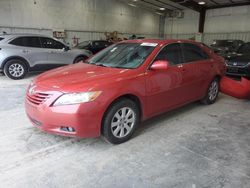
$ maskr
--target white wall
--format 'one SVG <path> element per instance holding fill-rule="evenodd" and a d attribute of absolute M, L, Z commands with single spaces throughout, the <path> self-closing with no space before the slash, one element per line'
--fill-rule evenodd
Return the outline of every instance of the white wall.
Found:
<path fill-rule="evenodd" d="M 207 10 L 205 24 L 204 29 L 203 42 L 207 44 L 211 44 L 214 39 L 237 39 L 245 41 L 245 42 L 250 41 L 250 6 L 240 6 L 238 7 L 223 8 L 219 9 Z M 198 31 L 199 17 L 199 13 L 187 9 L 184 13 L 184 18 L 180 19 L 176 18 L 173 19 L 169 17 L 166 21 L 166 38 L 172 38 L 185 39 L 194 37 Z"/>
<path fill-rule="evenodd" d="M 70 32 L 69 40 L 74 36 L 79 37 L 83 40 L 88 40 L 88 39 L 104 37 L 103 32 L 108 31 L 118 31 L 119 33 L 136 34 L 144 35 L 148 37 L 153 36 L 153 37 L 158 36 L 159 22 L 159 17 L 158 15 L 140 8 L 132 7 L 116 0 L 0 0 L 0 32 L 4 30 L 17 32 L 50 33 L 54 30 L 59 29 L 63 29 Z"/>
<path fill-rule="evenodd" d="M 205 31 L 207 33 L 213 33 L 234 32 L 243 32 L 250 31 L 250 6 L 241 6 L 237 7 L 234 7 L 218 9 L 208 10 L 206 14 Z"/>
<path fill-rule="evenodd" d="M 185 10 L 184 13 L 184 18 L 167 18 L 166 21 L 166 26 L 165 30 L 166 34 L 166 38 L 189 38 L 194 37 L 194 34 L 198 32 L 199 20 L 199 13 L 192 10 Z"/>
<path fill-rule="evenodd" d="M 211 44 L 214 39 L 237 39 L 245 41 L 245 42 L 250 41 L 250 6 L 240 6 L 238 7 L 234 7 L 217 9 L 209 10 L 207 11 L 206 16 L 205 28 L 204 42 L 208 44 Z"/>

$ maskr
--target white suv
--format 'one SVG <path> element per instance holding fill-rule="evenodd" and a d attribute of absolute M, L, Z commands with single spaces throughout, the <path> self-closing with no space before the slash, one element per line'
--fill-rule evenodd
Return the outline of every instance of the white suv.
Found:
<path fill-rule="evenodd" d="M 91 56 L 93 56 L 91 52 L 87 50 L 71 49 L 66 45 L 56 39 L 46 36 L 41 35 L 23 34 L 6 34 L 4 35 L 0 35 L 0 71 L 3 71 L 5 75 L 12 79 L 22 79 L 28 72 L 33 71 L 43 71 L 60 66 L 79 62 L 86 59 Z"/>

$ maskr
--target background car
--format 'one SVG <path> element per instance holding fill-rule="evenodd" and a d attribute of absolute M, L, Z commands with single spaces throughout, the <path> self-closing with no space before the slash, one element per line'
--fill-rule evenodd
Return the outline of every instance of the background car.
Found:
<path fill-rule="evenodd" d="M 88 50 L 90 51 L 94 54 L 95 54 L 105 48 L 111 45 L 112 44 L 114 43 L 108 41 L 102 40 L 93 40 L 91 41 L 85 41 L 80 43 L 76 46 L 73 48 L 82 49 Z"/>
<path fill-rule="evenodd" d="M 227 56 L 227 59 L 226 63 L 227 67 L 227 71 L 226 74 L 236 76 L 244 76 L 248 78 L 250 78 L 250 42 L 246 43 L 244 43 L 244 44 L 240 46 L 236 53 L 233 53 Z"/>
<path fill-rule="evenodd" d="M 214 51 L 216 53 L 224 57 L 226 57 L 228 53 L 231 53 L 237 51 L 238 49 L 244 42 L 240 40 L 214 40 L 212 44 L 211 43 L 211 47 Z"/>
<path fill-rule="evenodd" d="M 69 66 L 59 69 L 49 71 L 39 76 L 32 82 L 28 88 L 26 96 L 26 111 L 29 118 L 34 125 L 40 129 L 55 134 L 76 137 L 96 137 L 102 134 L 110 143 L 117 144 L 127 141 L 132 135 L 141 120 L 147 119 L 156 115 L 195 101 L 200 101 L 205 104 L 211 104 L 215 102 L 219 92 L 219 81 L 225 70 L 224 59 L 203 45 L 198 43 L 185 40 L 132 40 L 113 45 L 105 49 L 83 63 Z"/>
<path fill-rule="evenodd" d="M 84 50 L 71 49 L 66 45 L 56 39 L 46 36 L 41 35 L 19 34 L 12 34 L 8 35 L 0 35 L 0 70 L 4 72 L 5 75 L 12 79 L 20 79 L 24 77 L 28 72 L 33 71 L 42 71 L 61 66 L 79 62 L 79 61 L 84 60 L 91 56 L 92 54 L 90 51 Z"/>

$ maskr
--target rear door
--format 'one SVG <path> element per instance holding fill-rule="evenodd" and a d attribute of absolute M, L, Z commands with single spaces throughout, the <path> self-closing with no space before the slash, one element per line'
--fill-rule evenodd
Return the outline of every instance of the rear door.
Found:
<path fill-rule="evenodd" d="M 180 104 L 183 103 L 184 99 L 183 96 L 185 91 L 184 91 L 182 86 L 183 84 L 183 70 L 182 66 L 183 60 L 181 51 L 181 47 L 179 43 L 172 43 L 174 44 L 169 44 L 163 48 L 160 52 L 156 57 L 154 61 L 161 60 L 167 60 L 170 64 L 168 70 L 158 70 L 156 71 L 152 70 L 148 70 L 146 74 L 146 82 L 147 104 L 147 112 L 148 116 L 160 113 L 169 109 L 171 109 Z"/>
<path fill-rule="evenodd" d="M 184 58 L 183 71 L 183 80 L 184 84 L 183 87 L 185 88 L 186 100 L 192 100 L 199 99 L 207 88 L 211 69 L 211 65 L 212 65 L 209 59 L 209 56 L 203 51 L 201 47 L 195 44 L 191 43 L 182 43 L 182 49 Z"/>
<path fill-rule="evenodd" d="M 12 54 L 18 55 L 25 58 L 29 63 L 31 67 L 33 67 L 37 65 L 43 64 L 47 62 L 47 57 L 46 50 L 45 50 L 41 47 L 41 43 L 39 37 L 33 36 L 22 36 L 14 39 L 10 42 L 8 43 L 14 46 L 18 46 L 18 48 L 13 48 L 14 51 L 16 51 Z"/>

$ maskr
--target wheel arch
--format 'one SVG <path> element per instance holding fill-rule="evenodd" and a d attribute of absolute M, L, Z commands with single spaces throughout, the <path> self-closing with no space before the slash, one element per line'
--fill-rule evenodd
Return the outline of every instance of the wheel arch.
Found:
<path fill-rule="evenodd" d="M 7 58 L 3 61 L 1 68 L 2 69 L 4 69 L 5 64 L 9 61 L 15 59 L 21 60 L 25 65 L 28 70 L 30 69 L 30 66 L 28 62 L 25 58 L 18 56 L 11 56 Z"/>
<path fill-rule="evenodd" d="M 108 106 L 105 111 L 102 118 L 101 125 L 101 135 L 103 132 L 103 121 L 106 114 L 113 104 L 117 103 L 118 102 L 123 99 L 128 99 L 132 101 L 138 106 L 139 112 L 139 116 L 140 120 L 142 119 L 143 115 L 143 110 L 142 103 L 139 97 L 133 94 L 129 93 L 128 94 L 124 94 L 120 96 L 115 98 Z"/>
<path fill-rule="evenodd" d="M 74 58 L 73 62 L 74 64 L 76 60 L 81 57 L 88 59 L 89 57 L 88 56 L 84 54 L 79 54 L 81 55 L 78 55 Z"/>

